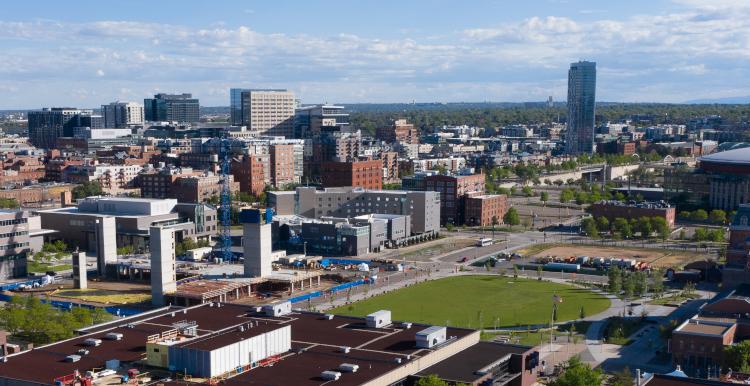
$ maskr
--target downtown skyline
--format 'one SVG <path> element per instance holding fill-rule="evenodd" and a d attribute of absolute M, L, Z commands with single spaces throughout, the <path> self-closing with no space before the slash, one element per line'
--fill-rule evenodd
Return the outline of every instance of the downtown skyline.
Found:
<path fill-rule="evenodd" d="M 566 101 L 568 65 L 581 59 L 598 62 L 597 101 L 679 103 L 691 100 L 745 97 L 750 76 L 750 4 L 734 1 L 713 1 L 707 5 L 695 0 L 632 2 L 628 6 L 578 0 L 548 0 L 519 5 L 493 1 L 480 1 L 465 7 L 447 2 L 402 4 L 390 1 L 352 5 L 337 0 L 304 5 L 284 1 L 271 4 L 228 1 L 209 6 L 192 1 L 177 11 L 169 2 L 155 4 L 139 1 L 110 4 L 105 11 L 89 0 L 61 4 L 43 1 L 9 4 L 0 21 L 0 43 L 6 57 L 0 68 L 0 109 L 23 109 L 65 105 L 93 108 L 115 100 L 138 102 L 156 93 L 192 93 L 205 106 L 228 106 L 230 87 L 290 89 L 304 103 L 483 102 L 545 101 L 550 94 L 557 101 Z"/>

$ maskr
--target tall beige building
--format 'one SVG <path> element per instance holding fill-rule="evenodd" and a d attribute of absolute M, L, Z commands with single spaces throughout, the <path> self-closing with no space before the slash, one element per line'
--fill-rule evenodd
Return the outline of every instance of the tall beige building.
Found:
<path fill-rule="evenodd" d="M 284 136 L 291 139 L 294 135 L 295 97 L 293 92 L 282 89 L 232 89 L 232 94 L 233 123 L 247 126 L 249 130 L 268 135 Z"/>

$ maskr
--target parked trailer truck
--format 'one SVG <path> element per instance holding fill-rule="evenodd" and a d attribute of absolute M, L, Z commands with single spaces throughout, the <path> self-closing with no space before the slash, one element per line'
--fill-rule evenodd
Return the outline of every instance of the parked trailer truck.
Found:
<path fill-rule="evenodd" d="M 580 264 L 562 263 L 556 263 L 555 262 L 544 265 L 544 268 L 549 271 L 555 271 L 574 272 L 578 272 L 580 269 Z"/>

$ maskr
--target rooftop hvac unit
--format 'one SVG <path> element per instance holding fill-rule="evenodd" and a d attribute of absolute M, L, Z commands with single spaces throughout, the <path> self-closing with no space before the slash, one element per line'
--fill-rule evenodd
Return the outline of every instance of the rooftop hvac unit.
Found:
<path fill-rule="evenodd" d="M 77 350 L 77 352 L 76 353 L 81 356 L 87 355 L 91 352 L 87 349 L 82 348 L 82 349 Z"/>
<path fill-rule="evenodd" d="M 412 327 L 412 323 L 410 322 L 402 322 L 401 325 L 402 328 L 405 329 L 410 329 Z"/>
<path fill-rule="evenodd" d="M 325 320 L 332 320 L 334 317 L 334 315 L 332 314 L 325 314 L 324 317 Z"/>
<path fill-rule="evenodd" d="M 286 302 L 281 302 L 267 305 L 263 306 L 263 311 L 266 316 L 278 317 L 282 316 L 287 315 L 291 312 L 291 302 L 285 301 Z"/>
<path fill-rule="evenodd" d="M 351 347 L 347 346 L 342 346 L 340 349 L 341 352 L 344 353 L 350 353 L 351 349 Z"/>
<path fill-rule="evenodd" d="M 77 362 L 81 360 L 81 356 L 79 355 L 67 355 L 65 359 L 66 362 Z"/>
<path fill-rule="evenodd" d="M 415 338 L 416 342 L 416 346 L 419 348 L 433 348 L 433 347 L 443 343 L 446 341 L 447 331 L 447 327 L 436 326 L 432 326 L 417 333 Z"/>
<path fill-rule="evenodd" d="M 356 364 L 344 363 L 340 365 L 339 364 L 338 370 L 345 372 L 353 373 L 358 371 L 359 365 Z"/>
<path fill-rule="evenodd" d="M 122 340 L 124 335 L 122 333 L 110 332 L 105 335 L 105 339 L 110 340 L 118 340 L 116 341 Z"/>
<path fill-rule="evenodd" d="M 99 346 L 101 345 L 102 341 L 101 339 L 89 338 L 87 339 L 85 339 L 83 343 L 86 346 L 90 346 L 94 347 Z"/>
<path fill-rule="evenodd" d="M 387 310 L 380 310 L 370 314 L 366 316 L 366 321 L 367 327 L 372 328 L 381 328 L 387 326 L 391 324 L 391 311 Z"/>
<path fill-rule="evenodd" d="M 334 381 L 338 380 L 341 376 L 342 375 L 340 372 L 332 371 L 324 371 L 319 375 L 325 380 L 330 381 Z"/>
<path fill-rule="evenodd" d="M 394 363 L 399 364 L 403 363 L 402 362 L 402 358 L 398 357 L 396 358 L 394 358 Z"/>

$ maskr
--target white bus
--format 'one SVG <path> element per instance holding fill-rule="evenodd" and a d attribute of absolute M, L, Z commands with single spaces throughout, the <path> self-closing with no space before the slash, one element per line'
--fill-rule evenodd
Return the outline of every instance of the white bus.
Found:
<path fill-rule="evenodd" d="M 489 238 L 484 238 L 477 240 L 476 246 L 482 247 L 484 246 L 488 246 L 493 244 L 493 239 Z"/>

